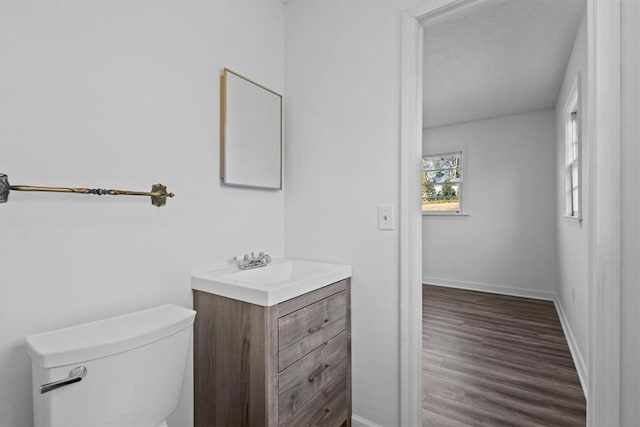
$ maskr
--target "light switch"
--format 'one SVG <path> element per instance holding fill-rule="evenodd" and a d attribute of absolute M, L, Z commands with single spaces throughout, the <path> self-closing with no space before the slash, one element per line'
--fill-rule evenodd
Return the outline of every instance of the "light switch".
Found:
<path fill-rule="evenodd" d="M 377 207 L 378 213 L 378 230 L 394 230 L 393 205 L 380 205 Z"/>

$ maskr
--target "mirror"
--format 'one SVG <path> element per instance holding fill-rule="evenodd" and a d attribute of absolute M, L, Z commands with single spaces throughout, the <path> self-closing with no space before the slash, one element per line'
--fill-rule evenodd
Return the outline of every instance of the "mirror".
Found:
<path fill-rule="evenodd" d="M 225 185 L 272 189 L 282 189 L 282 96 L 277 93 L 234 72 L 225 68 L 221 76 L 221 146 L 221 178 Z"/>

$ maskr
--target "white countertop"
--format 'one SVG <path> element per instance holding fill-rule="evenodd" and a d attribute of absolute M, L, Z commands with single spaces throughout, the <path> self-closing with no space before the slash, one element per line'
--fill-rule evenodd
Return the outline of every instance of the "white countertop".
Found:
<path fill-rule="evenodd" d="M 192 275 L 192 289 L 210 293 L 263 306 L 271 306 L 350 277 L 352 273 L 351 265 L 287 258 L 281 258 L 275 260 L 265 267 L 261 267 L 249 270 L 241 270 L 237 267 L 200 273 Z"/>

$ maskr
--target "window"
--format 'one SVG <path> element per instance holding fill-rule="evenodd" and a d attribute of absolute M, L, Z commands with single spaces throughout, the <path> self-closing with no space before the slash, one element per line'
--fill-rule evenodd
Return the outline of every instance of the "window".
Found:
<path fill-rule="evenodd" d="M 577 89 L 578 85 L 572 92 L 567 107 L 564 111 L 565 124 L 565 215 L 570 218 L 581 219 L 581 173 L 580 168 L 581 146 L 580 129 L 579 98 Z"/>
<path fill-rule="evenodd" d="M 462 151 L 457 152 L 423 156 L 422 163 L 422 210 L 423 214 L 429 214 L 433 213 L 438 214 L 446 213 L 453 214 L 460 214 L 462 210 L 462 188 L 463 184 L 462 163 Z"/>

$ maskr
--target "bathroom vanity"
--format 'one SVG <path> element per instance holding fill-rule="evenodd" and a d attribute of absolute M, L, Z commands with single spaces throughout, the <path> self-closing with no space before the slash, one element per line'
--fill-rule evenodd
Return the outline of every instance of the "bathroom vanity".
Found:
<path fill-rule="evenodd" d="M 194 308 L 198 314 L 194 329 L 194 409 L 196 426 L 333 426 L 350 425 L 351 415 L 350 288 L 351 266 L 283 258 L 264 268 L 244 271 L 231 269 L 206 273 L 192 277 Z"/>

